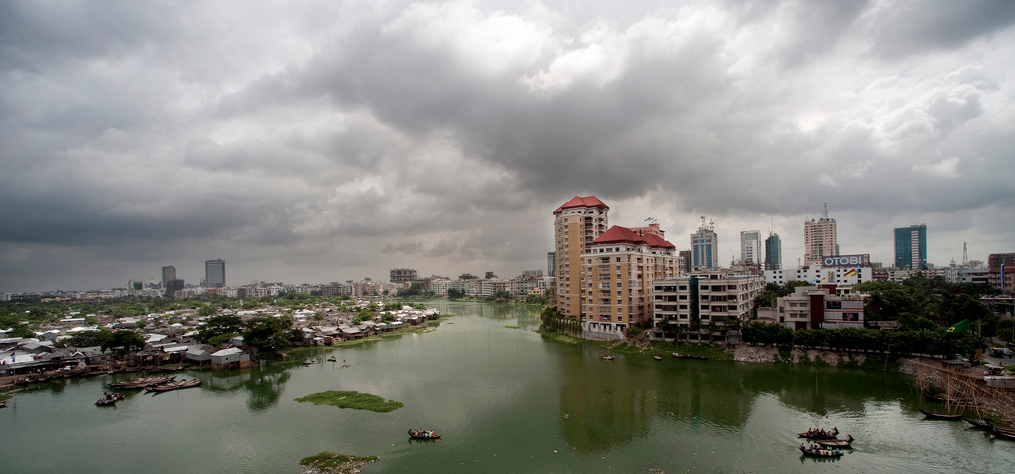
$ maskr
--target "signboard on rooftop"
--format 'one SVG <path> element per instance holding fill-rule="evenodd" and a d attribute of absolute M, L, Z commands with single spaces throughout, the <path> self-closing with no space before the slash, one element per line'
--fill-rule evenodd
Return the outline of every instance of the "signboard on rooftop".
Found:
<path fill-rule="evenodd" d="M 843 266 L 848 267 L 870 267 L 870 259 L 869 254 L 855 254 L 852 255 L 826 256 L 822 257 L 822 266 L 829 267 L 839 267 Z"/>

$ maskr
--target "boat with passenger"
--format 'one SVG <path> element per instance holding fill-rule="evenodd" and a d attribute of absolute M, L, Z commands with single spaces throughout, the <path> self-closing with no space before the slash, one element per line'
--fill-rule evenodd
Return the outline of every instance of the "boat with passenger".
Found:
<path fill-rule="evenodd" d="M 843 452 L 839 448 L 825 449 L 816 445 L 812 445 L 808 448 L 801 444 L 798 449 L 806 456 L 825 458 L 837 458 L 842 456 Z"/>
<path fill-rule="evenodd" d="M 809 428 L 806 432 L 798 433 L 798 437 L 819 440 L 831 440 L 836 439 L 839 432 L 836 426 L 831 430 L 825 430 L 821 428 Z"/>
<path fill-rule="evenodd" d="M 417 430 L 409 429 L 408 433 L 412 439 L 439 439 L 442 437 L 432 430 Z"/>

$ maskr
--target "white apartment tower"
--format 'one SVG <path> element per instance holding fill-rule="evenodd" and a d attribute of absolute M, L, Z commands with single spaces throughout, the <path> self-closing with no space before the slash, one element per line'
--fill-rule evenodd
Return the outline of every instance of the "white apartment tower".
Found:
<path fill-rule="evenodd" d="M 558 312 L 567 317 L 581 317 L 583 304 L 582 256 L 597 238 L 607 230 L 609 207 L 594 196 L 580 197 L 576 196 L 554 211 L 554 227 L 557 303 Z"/>
<path fill-rule="evenodd" d="M 837 232 L 835 219 L 828 218 L 827 205 L 826 205 L 820 219 L 813 219 L 804 222 L 804 265 L 821 264 L 823 256 L 833 256 L 838 255 Z"/>
<path fill-rule="evenodd" d="M 741 263 L 745 265 L 760 265 L 764 261 L 762 257 L 763 253 L 760 235 L 760 231 L 756 230 L 749 230 L 747 231 L 742 231 L 740 236 L 741 244 Z"/>

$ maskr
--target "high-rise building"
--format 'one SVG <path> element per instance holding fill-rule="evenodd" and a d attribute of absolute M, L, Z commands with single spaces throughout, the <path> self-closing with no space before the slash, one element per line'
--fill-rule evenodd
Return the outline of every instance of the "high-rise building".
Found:
<path fill-rule="evenodd" d="M 398 268 L 389 270 L 389 281 L 392 283 L 403 283 L 412 282 L 418 280 L 417 270 L 409 268 Z"/>
<path fill-rule="evenodd" d="M 225 261 L 221 259 L 216 259 L 214 260 L 209 260 L 205 262 L 205 283 L 207 287 L 216 288 L 224 287 L 226 283 Z"/>
<path fill-rule="evenodd" d="M 926 224 L 922 224 L 899 228 L 894 229 L 895 245 L 895 267 L 900 269 L 921 270 L 927 269 L 927 255 Z"/>
<path fill-rule="evenodd" d="M 702 223 L 696 233 L 691 234 L 692 256 L 692 260 L 691 264 L 692 268 L 707 269 L 719 267 L 718 260 L 718 239 L 717 235 L 714 231 L 714 223 L 710 222 L 706 224 L 705 217 L 701 217 Z"/>
<path fill-rule="evenodd" d="M 556 276 L 556 256 L 555 252 L 547 252 L 547 276 L 554 277 Z"/>
<path fill-rule="evenodd" d="M 741 244 L 741 263 L 745 265 L 759 265 L 761 261 L 762 246 L 761 245 L 760 231 L 756 230 L 751 230 L 747 231 L 742 231 L 740 236 Z"/>
<path fill-rule="evenodd" d="M 168 288 L 168 284 L 170 280 L 176 279 L 176 271 L 175 267 L 170 265 L 171 266 L 162 266 L 162 285 L 163 289 Z"/>
<path fill-rule="evenodd" d="M 606 232 L 608 221 L 608 206 L 594 196 L 580 197 L 576 196 L 556 209 L 554 215 L 557 306 L 559 312 L 566 317 L 580 317 L 583 306 L 582 302 L 583 290 L 581 268 L 582 256 L 597 237 Z"/>
<path fill-rule="evenodd" d="M 833 256 L 838 255 L 837 233 L 836 220 L 828 217 L 827 205 L 824 210 L 820 219 L 813 219 L 804 222 L 804 265 L 821 264 L 823 256 Z"/>
<path fill-rule="evenodd" d="M 781 239 L 777 233 L 772 232 L 765 242 L 765 270 L 778 270 L 782 269 L 782 252 Z"/>
<path fill-rule="evenodd" d="M 682 250 L 678 252 L 680 260 L 680 264 L 681 274 L 688 274 L 691 272 L 692 254 L 691 250 Z"/>
<path fill-rule="evenodd" d="M 585 293 L 582 317 L 583 329 L 595 333 L 605 333 L 621 337 L 625 329 L 632 324 L 643 324 L 650 321 L 652 313 L 652 281 L 679 276 L 679 258 L 675 253 L 675 247 L 656 232 L 648 232 L 641 235 L 633 229 L 618 226 L 614 226 L 594 240 L 582 257 L 582 275 Z"/>

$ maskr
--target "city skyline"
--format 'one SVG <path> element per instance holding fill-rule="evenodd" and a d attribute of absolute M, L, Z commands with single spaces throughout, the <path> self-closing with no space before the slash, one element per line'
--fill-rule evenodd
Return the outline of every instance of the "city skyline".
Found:
<path fill-rule="evenodd" d="M 414 267 L 424 275 L 494 272 L 506 276 L 544 267 L 555 243 L 549 213 L 574 196 L 596 196 L 611 206 L 610 225 L 637 227 L 653 217 L 681 252 L 704 214 L 714 221 L 721 267 L 740 257 L 740 232 L 773 228 L 781 237 L 783 268 L 795 267 L 804 255 L 803 222 L 827 213 L 836 220 L 838 252 L 894 262 L 893 229 L 917 223 L 928 224 L 927 262 L 940 267 L 962 259 L 964 242 L 972 261 L 1015 250 L 1015 200 L 1012 119 L 1015 114 L 1015 5 L 1008 2 L 768 2 L 650 1 L 621 5 L 610 2 L 256 2 L 196 2 L 144 6 L 87 2 L 5 2 L 0 5 L 0 77 L 0 166 L 0 292 L 103 289 L 123 286 L 129 279 L 159 279 L 162 266 L 175 266 L 178 279 L 197 284 L 210 257 L 229 261 L 229 284 L 268 281 L 319 283 L 365 278 L 384 279 L 391 268 Z"/>

